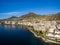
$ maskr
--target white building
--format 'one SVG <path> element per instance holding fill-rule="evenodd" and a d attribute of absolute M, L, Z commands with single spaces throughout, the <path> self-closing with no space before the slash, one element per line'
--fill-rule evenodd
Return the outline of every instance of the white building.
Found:
<path fill-rule="evenodd" d="M 12 22 L 8 21 L 3 22 L 6 24 L 10 24 Z"/>
<path fill-rule="evenodd" d="M 50 27 L 49 32 L 45 33 L 47 34 L 45 35 L 51 39 L 57 39 L 57 41 L 60 40 L 60 29 L 59 31 L 56 27 L 56 30 L 55 28 L 51 28 Z"/>
<path fill-rule="evenodd" d="M 55 34 L 60 34 L 60 30 L 55 30 Z"/>
<path fill-rule="evenodd" d="M 47 33 L 46 36 L 47 37 L 51 39 L 55 39 L 59 40 L 60 39 L 60 35 L 55 34 L 55 35 L 51 33 Z"/>
<path fill-rule="evenodd" d="M 46 28 L 44 26 L 40 25 L 37 25 L 37 24 L 33 26 L 35 30 L 40 31 L 46 31 Z"/>
<path fill-rule="evenodd" d="M 57 24 L 57 28 L 60 29 L 60 24 Z"/>
<path fill-rule="evenodd" d="M 55 38 L 60 39 L 60 35 L 57 35 L 56 33 Z"/>
<path fill-rule="evenodd" d="M 55 25 L 51 25 L 51 26 L 48 31 L 48 32 L 53 33 L 56 28 L 56 26 Z"/>
<path fill-rule="evenodd" d="M 36 25 L 33 26 L 34 30 L 39 31 L 41 31 L 40 26 Z"/>
<path fill-rule="evenodd" d="M 55 35 L 51 33 L 47 33 L 46 36 L 52 38 L 56 37 L 55 36 Z"/>
<path fill-rule="evenodd" d="M 19 21 L 16 23 L 19 24 L 19 25 L 23 23 Z"/>
<path fill-rule="evenodd" d="M 57 25 L 57 22 L 55 21 L 50 22 L 53 24 L 51 25 Z"/>
<path fill-rule="evenodd" d="M 33 26 L 33 23 L 29 22 L 28 21 L 28 25 Z"/>
<path fill-rule="evenodd" d="M 13 25 L 16 24 L 16 21 L 11 21 L 11 25 L 12 23 Z"/>
<path fill-rule="evenodd" d="M 44 26 L 46 26 L 44 27 L 48 29 L 51 25 L 52 24 L 48 21 L 47 21 Z"/>

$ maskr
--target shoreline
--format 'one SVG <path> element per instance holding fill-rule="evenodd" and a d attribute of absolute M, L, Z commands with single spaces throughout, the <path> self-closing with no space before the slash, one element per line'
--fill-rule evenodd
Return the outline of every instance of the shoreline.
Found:
<path fill-rule="evenodd" d="M 44 42 L 48 43 L 52 43 L 59 44 L 57 42 L 49 39 L 45 39 L 44 37 L 40 36 L 39 36 L 33 31 L 29 28 L 28 29 L 32 34 L 33 32 L 33 35 L 37 38 L 41 38 Z"/>
<path fill-rule="evenodd" d="M 37 38 L 42 38 L 43 41 L 47 43 L 52 42 L 52 43 L 56 43 L 57 42 L 47 39 L 46 39 L 40 36 L 37 36 L 32 30 L 28 30 L 33 33 L 33 35 Z"/>

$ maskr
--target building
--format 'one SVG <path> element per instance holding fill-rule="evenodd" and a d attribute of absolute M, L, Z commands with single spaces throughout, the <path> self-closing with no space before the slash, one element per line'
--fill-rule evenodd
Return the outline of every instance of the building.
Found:
<path fill-rule="evenodd" d="M 4 21 L 4 24 L 11 24 L 11 21 Z"/>
<path fill-rule="evenodd" d="M 55 21 L 51 21 L 52 26 L 53 25 L 57 25 L 57 22 Z"/>
<path fill-rule="evenodd" d="M 57 28 L 60 29 L 60 24 L 57 24 Z"/>
<path fill-rule="evenodd" d="M 51 25 L 48 31 L 50 33 L 54 33 L 54 32 L 56 28 L 56 26 L 55 25 Z"/>
<path fill-rule="evenodd" d="M 14 25 L 16 24 L 16 21 L 11 21 L 11 24 Z"/>
<path fill-rule="evenodd" d="M 56 33 L 55 38 L 58 40 L 60 40 L 60 35 L 57 35 Z"/>
<path fill-rule="evenodd" d="M 50 33 L 46 33 L 46 37 L 50 38 L 54 38 L 56 36 L 54 34 Z"/>
<path fill-rule="evenodd" d="M 54 33 L 59 35 L 60 34 L 60 30 L 55 29 L 57 30 L 54 31 L 56 32 Z"/>
<path fill-rule="evenodd" d="M 17 23 L 18 25 L 22 24 L 22 22 L 18 21 Z"/>
<path fill-rule="evenodd" d="M 49 29 L 51 25 L 51 21 L 45 21 L 45 26 L 44 24 L 45 28 Z"/>
<path fill-rule="evenodd" d="M 33 26 L 34 30 L 39 31 L 41 31 L 40 26 L 36 25 Z"/>
<path fill-rule="evenodd" d="M 53 40 L 53 39 L 58 41 L 59 40 L 60 42 L 60 30 L 55 27 L 56 26 L 51 26 L 51 27 L 46 34 L 46 38 L 47 37 Z"/>

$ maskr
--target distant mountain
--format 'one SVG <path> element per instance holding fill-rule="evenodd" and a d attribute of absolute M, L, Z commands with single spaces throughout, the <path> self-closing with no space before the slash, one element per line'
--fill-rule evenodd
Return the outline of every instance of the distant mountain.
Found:
<path fill-rule="evenodd" d="M 14 21 L 18 20 L 18 17 L 14 16 L 11 17 L 3 20 L 7 20 Z"/>
<path fill-rule="evenodd" d="M 51 16 L 56 20 L 60 20 L 60 12 L 54 15 Z"/>
<path fill-rule="evenodd" d="M 50 15 L 46 15 L 40 16 L 40 19 L 51 20 L 60 20 L 60 11 L 59 13 Z"/>
<path fill-rule="evenodd" d="M 13 17 L 9 17 L 12 18 L 19 18 L 15 16 L 11 16 Z"/>
<path fill-rule="evenodd" d="M 9 20 L 18 21 L 16 20 L 20 21 L 24 20 L 28 21 L 32 21 L 45 20 L 60 20 L 60 13 L 49 15 L 40 15 L 30 12 L 30 13 L 23 15 L 19 17 L 13 16 L 7 19 L 4 20 Z"/>

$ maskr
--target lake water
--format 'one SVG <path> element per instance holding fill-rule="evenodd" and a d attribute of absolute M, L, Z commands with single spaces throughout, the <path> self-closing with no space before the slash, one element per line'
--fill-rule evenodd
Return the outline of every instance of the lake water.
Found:
<path fill-rule="evenodd" d="M 0 45 L 50 45 L 46 43 L 41 39 L 38 39 L 34 37 L 34 35 L 25 28 L 23 28 L 20 26 L 16 26 L 12 25 L 14 26 L 8 25 L 0 25 Z"/>

